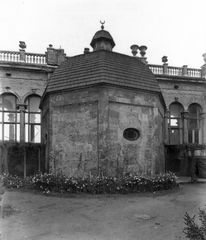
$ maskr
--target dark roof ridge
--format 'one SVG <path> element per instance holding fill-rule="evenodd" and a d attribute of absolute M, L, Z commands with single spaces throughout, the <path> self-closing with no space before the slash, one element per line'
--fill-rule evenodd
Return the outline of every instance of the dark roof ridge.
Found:
<path fill-rule="evenodd" d="M 87 52 L 86 54 L 84 53 L 69 57 L 68 59 L 64 61 L 64 62 L 74 58 L 82 56 L 86 56 L 86 55 L 95 53 L 98 54 L 100 52 L 106 52 L 112 54 L 116 54 L 127 57 L 132 58 L 138 60 L 143 64 L 146 65 L 142 62 L 141 61 L 138 57 L 131 56 L 133 55 L 128 55 L 126 54 L 113 51 L 109 51 L 104 49 L 100 49 L 102 50 Z"/>

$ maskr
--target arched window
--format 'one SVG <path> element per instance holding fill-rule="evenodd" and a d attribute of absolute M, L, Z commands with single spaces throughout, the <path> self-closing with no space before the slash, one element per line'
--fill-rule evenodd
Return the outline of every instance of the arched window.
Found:
<path fill-rule="evenodd" d="M 0 141 L 20 141 L 20 113 L 18 113 L 16 109 L 17 99 L 15 95 L 11 94 L 2 94 L 0 97 Z"/>
<path fill-rule="evenodd" d="M 202 111 L 201 106 L 195 103 L 193 104 L 191 104 L 188 109 L 189 113 L 188 124 L 188 142 L 191 143 L 201 143 L 201 130 L 200 132 L 201 126 L 201 121 L 200 115 Z"/>
<path fill-rule="evenodd" d="M 183 122 L 181 114 L 184 111 L 183 106 L 179 103 L 172 103 L 169 108 L 170 115 L 169 118 L 169 140 L 170 144 L 182 144 L 183 142 Z"/>
<path fill-rule="evenodd" d="M 37 95 L 33 95 L 26 98 L 25 104 L 27 105 L 27 110 L 25 114 L 25 142 L 41 143 L 41 112 L 39 108 L 40 101 L 40 97 L 36 96 Z"/>

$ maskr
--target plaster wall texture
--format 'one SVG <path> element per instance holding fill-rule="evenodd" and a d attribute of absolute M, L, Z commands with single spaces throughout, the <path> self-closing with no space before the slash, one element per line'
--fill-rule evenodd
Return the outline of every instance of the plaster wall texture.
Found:
<path fill-rule="evenodd" d="M 157 94 L 131 90 L 105 87 L 94 87 L 85 89 L 59 93 L 49 94 L 47 106 L 50 104 L 50 112 L 44 110 L 46 104 L 44 104 L 43 110 L 42 127 L 43 135 L 47 131 L 49 135 L 48 141 L 50 141 L 48 152 L 48 159 L 50 170 L 70 176 L 84 176 L 88 174 L 96 175 L 99 171 L 104 175 L 108 176 L 121 174 L 124 172 L 135 172 L 147 174 L 155 174 L 164 171 L 164 148 L 163 144 L 164 118 L 164 109 Z M 134 141 L 129 141 L 123 138 L 123 131 L 127 128 L 137 128 L 140 132 L 140 136 L 138 140 Z M 49 118 L 51 122 L 50 127 L 46 123 Z"/>
<path fill-rule="evenodd" d="M 205 102 L 206 98 L 205 93 L 205 86 L 202 84 L 199 86 L 190 83 L 186 84 L 165 83 L 159 83 L 167 108 L 169 108 L 169 105 L 174 102 L 175 102 L 175 98 L 178 98 L 178 102 L 182 104 L 184 108 L 185 112 L 187 110 L 190 104 L 194 103 L 198 103 L 202 108 L 204 113 L 206 109 Z M 176 90 L 174 89 L 174 85 L 178 85 L 179 86 L 178 90 Z"/>
<path fill-rule="evenodd" d="M 24 103 L 25 98 L 29 95 L 34 93 L 40 96 L 42 96 L 44 90 L 48 79 L 48 72 L 44 69 L 33 66 L 27 67 L 22 66 L 17 68 L 17 67 L 8 66 L 2 67 L 1 65 L 0 70 L 0 94 L 7 92 L 8 92 L 12 93 L 16 95 L 18 99 L 18 103 Z M 7 87 L 11 88 L 8 90 L 5 88 Z M 12 75 L 8 76 L 7 75 L 8 73 Z"/>

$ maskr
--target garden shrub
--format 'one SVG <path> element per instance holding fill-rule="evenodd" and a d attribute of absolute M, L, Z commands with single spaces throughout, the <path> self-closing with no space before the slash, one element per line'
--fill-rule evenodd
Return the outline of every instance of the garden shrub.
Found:
<path fill-rule="evenodd" d="M 127 174 L 123 177 L 119 178 L 113 177 L 98 177 L 76 178 L 69 178 L 65 176 L 57 176 L 53 174 L 43 174 L 39 173 L 24 179 L 17 176 L 13 176 L 8 174 L 2 176 L 3 185 L 8 188 L 34 189 L 43 191 L 46 194 L 50 194 L 51 192 L 66 193 L 76 193 L 104 194 L 123 193 L 134 193 L 141 192 L 162 190 L 171 189 L 177 186 L 176 180 L 177 178 L 174 173 L 168 172 L 170 173 L 160 174 L 153 177 L 140 176 L 135 174 Z"/>
<path fill-rule="evenodd" d="M 186 226 L 183 230 L 183 231 L 186 235 L 187 238 L 191 240 L 206 240 L 206 210 L 203 210 L 199 209 L 199 213 L 198 213 L 201 224 L 200 226 L 196 223 L 195 222 L 195 215 L 192 217 L 191 218 L 186 211 L 184 218 Z"/>

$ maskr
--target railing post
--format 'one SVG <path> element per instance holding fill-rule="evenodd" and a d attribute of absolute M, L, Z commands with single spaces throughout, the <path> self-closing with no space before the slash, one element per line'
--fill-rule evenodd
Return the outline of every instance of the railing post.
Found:
<path fill-rule="evenodd" d="M 26 55 L 25 54 L 25 50 L 24 49 L 20 49 L 20 60 L 21 62 L 25 62 Z"/>
<path fill-rule="evenodd" d="M 21 62 L 25 62 L 26 60 L 25 51 L 26 47 L 26 43 L 23 41 L 19 41 L 19 45 L 20 49 L 19 52 L 20 50 L 20 60 Z"/>
<path fill-rule="evenodd" d="M 187 65 L 183 65 L 182 69 L 183 67 L 182 74 L 184 76 L 188 76 L 187 67 Z"/>
<path fill-rule="evenodd" d="M 167 56 L 163 56 L 162 58 L 163 66 L 163 74 L 168 74 L 168 62 L 167 64 L 168 60 L 168 57 Z"/>
<path fill-rule="evenodd" d="M 201 77 L 206 78 L 206 53 L 205 53 L 201 56 L 203 56 L 205 63 L 201 68 L 202 69 L 201 76 Z"/>
<path fill-rule="evenodd" d="M 163 65 L 163 74 L 168 74 L 168 65 L 169 64 L 165 63 Z"/>
<path fill-rule="evenodd" d="M 202 68 L 201 77 L 206 78 L 206 64 L 201 67 Z"/>

